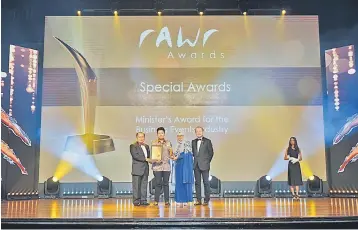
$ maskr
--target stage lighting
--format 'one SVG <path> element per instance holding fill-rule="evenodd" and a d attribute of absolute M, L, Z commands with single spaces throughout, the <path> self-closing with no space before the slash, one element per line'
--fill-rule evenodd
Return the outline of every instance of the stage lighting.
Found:
<path fill-rule="evenodd" d="M 39 198 L 38 193 L 38 191 L 34 191 L 32 192 L 16 193 L 7 193 L 6 199 L 9 200 L 24 200 L 37 199 Z"/>
<path fill-rule="evenodd" d="M 92 189 L 88 188 L 77 188 L 74 190 L 72 189 L 64 190 L 62 194 L 62 198 L 67 199 L 65 198 L 78 199 L 82 199 L 84 198 L 91 199 L 95 198 L 95 193 Z"/>
<path fill-rule="evenodd" d="M 44 192 L 45 196 L 54 197 L 59 197 L 60 189 L 60 182 L 58 178 L 54 177 L 49 177 L 44 183 Z"/>
<path fill-rule="evenodd" d="M 206 0 L 197 0 L 197 12 L 200 13 L 198 14 L 202 16 L 203 15 L 206 8 Z"/>
<path fill-rule="evenodd" d="M 281 12 L 282 15 L 285 15 L 286 14 L 286 10 L 284 8 Z"/>
<path fill-rule="evenodd" d="M 264 176 L 262 176 L 257 182 L 257 192 L 259 197 L 271 197 L 272 195 L 272 180 L 270 176 L 266 175 Z"/>
<path fill-rule="evenodd" d="M 106 177 L 104 176 L 102 176 L 97 179 L 97 193 L 99 198 L 109 198 L 112 194 L 112 181 Z"/>
<path fill-rule="evenodd" d="M 78 17 L 79 16 L 81 16 L 81 11 L 79 9 L 77 12 Z"/>
<path fill-rule="evenodd" d="M 329 196 L 331 197 L 346 198 L 357 198 L 358 196 L 358 191 L 356 190 L 346 190 L 348 191 L 342 190 L 343 191 L 339 190 L 334 190 L 336 189 L 332 190 L 332 188 L 329 192 Z"/>
<path fill-rule="evenodd" d="M 315 175 L 313 175 L 309 177 L 306 184 L 307 195 L 310 197 L 317 196 L 322 196 L 323 192 L 323 186 L 322 179 Z"/>
<path fill-rule="evenodd" d="M 291 193 L 290 190 L 280 189 L 276 190 L 274 192 L 275 197 L 280 198 L 282 198 L 291 197 Z"/>
<path fill-rule="evenodd" d="M 118 11 L 116 9 L 114 12 L 115 17 L 116 16 L 118 16 Z"/>
<path fill-rule="evenodd" d="M 162 12 L 160 11 L 157 12 L 159 17 L 160 15 L 161 17 Z"/>
<path fill-rule="evenodd" d="M 246 16 L 247 14 L 247 12 L 243 12 L 243 15 Z"/>
<path fill-rule="evenodd" d="M 209 178 L 209 182 L 211 193 L 212 194 L 220 194 L 221 190 L 221 182 L 217 177 L 210 175 Z"/>
<path fill-rule="evenodd" d="M 252 189 L 238 190 L 239 189 L 233 190 L 225 190 L 223 193 L 223 197 L 228 198 L 247 198 L 254 197 L 255 195 L 255 191 L 251 188 Z"/>
<path fill-rule="evenodd" d="M 120 191 L 116 191 L 115 196 L 118 197 L 131 197 L 133 196 L 133 192 L 128 190 L 118 190 Z"/>

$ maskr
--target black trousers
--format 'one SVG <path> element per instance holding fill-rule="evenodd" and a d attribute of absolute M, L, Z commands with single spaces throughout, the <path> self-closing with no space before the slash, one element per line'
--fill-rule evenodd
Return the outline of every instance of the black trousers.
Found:
<path fill-rule="evenodd" d="M 195 186 L 196 193 L 196 197 L 198 202 L 201 202 L 202 197 L 201 196 L 201 178 L 203 178 L 204 189 L 205 199 L 204 197 L 204 202 L 209 202 L 210 198 L 211 188 L 210 190 L 209 177 L 209 170 L 201 170 L 197 164 L 194 168 Z"/>
<path fill-rule="evenodd" d="M 135 204 L 146 203 L 147 201 L 147 194 L 148 180 L 149 172 L 146 172 L 141 176 L 132 175 L 132 181 L 133 199 L 133 203 Z"/>
<path fill-rule="evenodd" d="M 165 202 L 169 202 L 169 187 L 170 171 L 154 171 L 154 175 L 156 184 L 155 189 L 155 201 L 158 202 L 159 202 L 159 198 L 161 194 L 162 189 L 163 189 L 164 195 L 164 200 Z"/>

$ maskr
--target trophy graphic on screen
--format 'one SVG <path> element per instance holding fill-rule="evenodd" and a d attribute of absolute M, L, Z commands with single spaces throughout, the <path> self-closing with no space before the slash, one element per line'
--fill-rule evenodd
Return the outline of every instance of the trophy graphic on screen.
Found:
<path fill-rule="evenodd" d="M 89 154 L 98 154 L 113 151 L 115 150 L 113 139 L 106 135 L 102 135 L 94 134 L 95 117 L 97 101 L 97 78 L 94 72 L 89 64 L 82 54 L 70 46 L 60 39 L 56 37 L 54 37 L 62 46 L 65 50 L 69 52 L 74 61 L 75 68 L 79 82 L 81 95 L 82 109 L 83 113 L 84 129 L 84 134 L 80 135 L 72 136 L 68 136 L 66 142 L 65 151 L 84 151 Z"/>

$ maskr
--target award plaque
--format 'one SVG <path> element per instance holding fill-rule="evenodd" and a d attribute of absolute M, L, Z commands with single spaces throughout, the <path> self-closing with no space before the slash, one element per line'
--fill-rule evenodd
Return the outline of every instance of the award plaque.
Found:
<path fill-rule="evenodd" d="M 152 145 L 151 148 L 151 158 L 152 160 L 156 160 L 160 161 L 162 158 L 162 153 L 163 149 L 162 145 Z"/>

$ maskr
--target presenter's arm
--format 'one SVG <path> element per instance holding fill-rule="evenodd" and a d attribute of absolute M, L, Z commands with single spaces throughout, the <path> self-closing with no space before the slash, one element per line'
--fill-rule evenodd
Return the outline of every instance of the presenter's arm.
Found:
<path fill-rule="evenodd" d="M 146 160 L 144 156 L 138 153 L 140 152 L 136 151 L 135 145 L 133 144 L 131 144 L 130 147 L 130 152 L 132 156 L 133 159 L 137 161 L 144 162 L 146 162 Z"/>
<path fill-rule="evenodd" d="M 284 160 L 289 160 L 288 152 L 288 148 L 287 150 L 286 148 L 284 156 Z"/>
<path fill-rule="evenodd" d="M 300 150 L 298 157 L 299 161 L 302 161 L 302 154 Z"/>
<path fill-rule="evenodd" d="M 211 140 L 209 140 L 209 147 L 208 145 L 209 150 L 210 162 L 212 160 L 214 153 L 214 152 Z"/>

